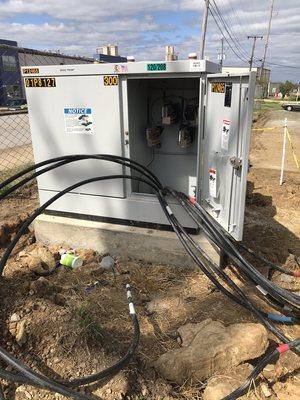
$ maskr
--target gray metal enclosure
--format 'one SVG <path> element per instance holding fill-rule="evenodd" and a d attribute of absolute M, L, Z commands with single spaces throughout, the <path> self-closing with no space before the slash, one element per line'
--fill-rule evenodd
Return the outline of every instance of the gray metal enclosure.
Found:
<path fill-rule="evenodd" d="M 146 141 L 145 134 L 146 129 L 149 124 L 155 125 L 159 125 L 161 117 L 161 110 L 164 100 L 171 100 L 182 109 L 184 101 L 189 101 L 190 105 L 198 106 L 199 102 L 199 90 L 200 80 L 196 78 L 155 78 L 151 79 L 127 79 L 128 97 L 128 105 L 130 152 L 131 158 L 145 165 L 156 174 L 161 181 L 165 184 L 185 193 L 189 193 L 189 177 L 197 177 L 198 133 L 198 126 L 193 126 L 193 133 L 194 139 L 190 147 L 185 149 L 178 148 L 177 143 L 178 131 L 182 122 L 180 119 L 171 125 L 165 126 L 161 138 L 161 148 L 149 148 Z M 151 189 L 143 184 L 134 183 L 132 188 L 134 193 L 151 193 Z"/>
<path fill-rule="evenodd" d="M 49 158 L 70 154 L 111 154 L 129 157 L 147 166 L 163 183 L 196 198 L 207 210 L 235 239 L 240 240 L 242 235 L 253 97 L 255 77 L 251 74 L 237 75 L 218 75 L 219 66 L 203 60 L 169 62 L 144 62 L 121 64 L 54 66 L 33 68 L 24 74 L 29 110 L 30 123 L 36 162 Z M 169 224 L 152 190 L 144 184 L 123 179 L 111 181 L 98 182 L 84 186 L 53 203 L 50 209 L 59 213 L 88 215 L 126 221 L 144 223 Z M 38 178 L 40 201 L 44 203 L 57 192 L 73 183 L 95 176 L 128 173 L 123 167 L 105 161 L 87 160 L 62 167 Z M 171 207 L 185 227 L 195 228 L 194 223 L 175 201 Z"/>

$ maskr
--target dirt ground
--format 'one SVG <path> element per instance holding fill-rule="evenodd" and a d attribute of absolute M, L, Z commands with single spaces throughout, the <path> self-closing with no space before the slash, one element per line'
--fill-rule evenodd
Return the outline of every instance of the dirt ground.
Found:
<path fill-rule="evenodd" d="M 141 399 L 162 400 L 183 399 L 200 400 L 207 382 L 187 382 L 180 386 L 166 381 L 159 376 L 153 367 L 153 362 L 162 354 L 171 349 L 179 348 L 177 329 L 188 322 L 196 323 L 208 318 L 220 321 L 227 325 L 237 322 L 256 322 L 255 317 L 227 299 L 222 294 L 215 290 L 207 279 L 194 269 L 176 268 L 146 264 L 138 260 L 116 260 L 115 273 L 97 269 L 103 255 L 87 250 L 77 251 L 85 261 L 84 266 L 76 270 L 61 268 L 49 277 L 41 278 L 23 262 L 24 251 L 29 252 L 37 247 L 33 233 L 28 231 L 22 239 L 6 267 L 4 279 L 0 280 L 1 306 L 0 315 L 1 344 L 31 367 L 53 377 L 61 376 L 65 378 L 77 377 L 96 372 L 116 361 L 126 350 L 132 336 L 124 285 L 129 281 L 134 289 L 134 295 L 141 328 L 141 342 L 137 353 L 129 366 L 110 381 L 85 390 L 101 398 L 109 400 L 120 399 L 134 400 Z M 269 260 L 291 268 L 298 268 L 290 253 L 300 257 L 299 237 L 300 233 L 300 174 L 291 170 L 286 172 L 284 186 L 279 186 L 279 171 L 273 167 L 272 154 L 279 150 L 279 141 L 276 149 L 266 141 L 264 151 L 267 155 L 269 146 L 270 169 L 258 162 L 262 133 L 254 133 L 250 158 L 254 160 L 249 174 L 245 221 L 245 244 L 266 256 Z M 37 197 L 35 185 L 0 203 L 0 218 L 3 227 L 0 239 L 0 256 L 23 219 L 37 207 Z M 293 400 L 300 398 L 300 358 L 290 352 L 283 355 L 279 363 L 281 370 L 280 376 L 270 382 L 262 376 L 261 380 L 267 385 L 271 393 L 268 399 Z M 63 399 L 65 397 L 23 385 L 13 385 L 1 380 L 8 400 L 44 400 Z M 26 325 L 26 338 L 21 346 L 17 344 L 11 330 L 11 317 L 15 313 Z M 279 274 L 274 274 L 273 279 L 279 284 L 294 291 L 300 291 L 299 279 L 286 282 L 281 281 Z M 158 298 L 167 306 L 150 314 L 147 307 L 150 301 Z M 300 337 L 300 326 L 283 326 L 283 331 L 291 337 Z M 266 399 L 259 386 L 249 393 L 248 399 Z M 101 282 L 90 294 L 86 294 L 85 288 L 97 279 Z M 275 119 L 272 115 L 266 115 L 255 126 L 269 125 L 269 118 Z M 245 291 L 250 294 L 250 287 L 239 281 Z M 51 253 L 56 255 L 59 247 L 52 247 Z"/>

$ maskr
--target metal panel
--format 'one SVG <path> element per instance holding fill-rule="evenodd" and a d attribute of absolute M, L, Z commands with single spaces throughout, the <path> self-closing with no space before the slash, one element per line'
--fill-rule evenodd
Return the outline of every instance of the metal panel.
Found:
<path fill-rule="evenodd" d="M 56 77 L 56 87 L 26 87 L 29 110 L 30 123 L 35 157 L 35 162 L 58 156 L 72 154 L 107 154 L 122 155 L 120 93 L 121 85 L 105 86 L 103 76 L 60 76 Z M 101 175 L 122 174 L 123 168 L 118 165 L 103 161 L 95 161 L 87 160 L 74 163 L 43 175 L 38 178 L 39 189 L 44 189 L 58 191 L 63 189 L 78 181 Z M 120 180 L 99 182 L 87 185 L 75 191 L 94 195 L 98 195 L 118 197 L 124 197 L 124 182 Z M 76 107 L 90 109 L 91 113 L 88 117 L 88 130 L 80 133 L 76 132 L 76 128 L 70 128 L 67 132 L 66 124 L 71 125 L 73 123 L 67 113 L 70 108 L 73 113 Z"/>
<path fill-rule="evenodd" d="M 123 63 L 88 64 L 39 66 L 39 73 L 28 73 L 28 69 L 35 67 L 33 66 L 26 66 L 27 74 L 24 73 L 24 67 L 22 70 L 23 76 L 57 76 L 88 75 L 107 74 L 130 75 L 134 74 L 151 76 L 156 75 L 172 73 L 172 74 L 179 73 L 197 74 L 204 73 L 215 73 L 220 71 L 220 65 L 204 60 L 180 60 L 171 62 L 159 61 L 147 61 Z M 147 65 L 164 65 L 164 70 L 149 70 Z"/>
<path fill-rule="evenodd" d="M 219 224 L 237 240 L 242 240 L 247 178 L 250 134 L 252 119 L 252 112 L 255 83 L 255 73 L 240 75 L 212 75 L 207 77 L 206 96 L 206 104 L 204 128 L 202 139 L 202 152 L 200 192 L 199 196 L 203 205 Z"/>

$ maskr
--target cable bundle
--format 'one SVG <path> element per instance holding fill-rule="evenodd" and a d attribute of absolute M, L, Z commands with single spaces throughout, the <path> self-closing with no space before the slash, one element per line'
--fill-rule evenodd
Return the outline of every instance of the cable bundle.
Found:
<path fill-rule="evenodd" d="M 298 353 L 297 348 L 300 344 L 300 338 L 291 342 L 271 321 L 296 323 L 300 318 L 300 297 L 279 287 L 266 278 L 247 260 L 243 256 L 227 234 L 198 203 L 192 201 L 184 194 L 169 188 L 164 188 L 158 178 L 148 169 L 142 165 L 130 159 L 111 155 L 70 155 L 50 159 L 28 168 L 1 183 L 0 190 L 5 190 L 0 196 L 0 200 L 38 176 L 66 164 L 87 159 L 102 160 L 120 164 L 139 174 L 135 176 L 123 174 L 97 177 L 88 179 L 72 185 L 58 193 L 35 211 L 23 224 L 7 248 L 0 262 L 0 274 L 2 273 L 9 257 L 21 236 L 25 233 L 29 225 L 50 205 L 65 194 L 79 187 L 89 183 L 111 179 L 127 179 L 145 183 L 151 187 L 156 195 L 164 213 L 182 245 L 200 269 L 220 291 L 232 300 L 255 314 L 262 323 L 283 343 L 261 361 L 252 372 L 243 385 L 222 400 L 233 400 L 243 395 L 251 383 L 266 365 L 284 352 L 292 350 Z M 0 378 L 45 388 L 65 395 L 75 399 L 91 399 L 91 397 L 74 391 L 71 388 L 91 383 L 112 375 L 125 366 L 136 349 L 139 339 L 139 328 L 137 319 L 131 299 L 130 289 L 127 288 L 131 316 L 134 328 L 134 338 L 125 356 L 114 366 L 97 374 L 68 382 L 58 382 L 45 377 L 26 367 L 4 350 L 0 348 L 0 358 L 17 370 L 18 374 L 5 371 L 0 369 Z M 249 281 L 253 283 L 271 304 L 282 311 L 285 315 L 268 314 L 260 310 L 256 305 L 251 302 L 239 287 L 199 246 L 180 224 L 170 207 L 168 201 L 170 197 L 175 199 L 182 206 L 195 222 L 219 248 L 227 254 L 239 273 Z M 32 172 L 34 172 L 9 188 L 5 188 L 16 180 Z M 4 398 L 0 390 L 0 398 Z"/>

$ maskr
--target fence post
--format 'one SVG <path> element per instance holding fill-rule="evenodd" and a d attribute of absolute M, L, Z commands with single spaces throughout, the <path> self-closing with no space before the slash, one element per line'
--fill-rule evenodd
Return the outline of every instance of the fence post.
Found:
<path fill-rule="evenodd" d="M 280 181 L 280 185 L 284 184 L 283 183 L 284 167 L 285 159 L 286 147 L 287 129 L 287 118 L 285 118 L 284 123 L 284 133 L 283 140 L 282 155 L 281 166 Z"/>

